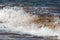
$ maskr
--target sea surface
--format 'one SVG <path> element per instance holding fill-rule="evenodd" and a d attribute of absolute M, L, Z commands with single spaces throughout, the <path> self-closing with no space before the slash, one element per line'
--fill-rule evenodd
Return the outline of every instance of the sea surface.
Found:
<path fill-rule="evenodd" d="M 6 4 L 13 3 L 19 3 L 26 4 L 30 6 L 34 6 L 41 7 L 60 7 L 60 0 L 0 0 L 0 3 Z"/>
<path fill-rule="evenodd" d="M 7 6 L 14 7 L 14 6 L 18 6 L 19 8 L 19 6 L 23 7 L 28 6 L 30 7 L 28 11 L 26 7 L 26 10 L 24 11 L 29 12 L 32 14 L 40 15 L 40 13 L 44 14 L 45 16 L 48 15 L 55 15 L 60 16 L 60 0 L 0 0 L 0 9 L 2 9 Z M 27 34 L 23 35 L 18 34 L 14 33 L 9 33 L 3 30 L 0 30 L 0 40 L 57 40 L 56 37 L 50 36 L 52 37 L 33 37 Z M 48 10 L 48 12 L 44 11 L 47 10 Z M 42 10 L 41 12 L 39 11 Z"/>

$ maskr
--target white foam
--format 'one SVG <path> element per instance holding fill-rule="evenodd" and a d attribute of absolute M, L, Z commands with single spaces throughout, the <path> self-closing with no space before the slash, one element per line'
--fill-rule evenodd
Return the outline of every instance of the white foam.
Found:
<path fill-rule="evenodd" d="M 56 31 L 52 30 L 47 27 L 38 28 L 37 26 L 39 25 L 32 23 L 30 25 L 30 22 L 34 21 L 32 20 L 37 20 L 35 18 L 36 16 L 35 15 L 31 15 L 31 14 L 25 12 L 22 7 L 6 7 L 2 9 L 0 9 L 0 21 L 4 22 L 2 23 L 0 23 L 0 30 L 1 30 L 5 29 L 7 32 L 11 31 L 9 32 L 17 33 L 17 32 L 21 34 L 22 31 L 22 34 L 30 34 L 38 36 L 53 36 L 60 35 L 60 31 Z"/>

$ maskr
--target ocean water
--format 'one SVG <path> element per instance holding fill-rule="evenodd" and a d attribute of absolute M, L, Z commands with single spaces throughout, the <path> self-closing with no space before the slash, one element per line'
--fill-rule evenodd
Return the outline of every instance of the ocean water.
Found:
<path fill-rule="evenodd" d="M 26 4 L 30 6 L 34 6 L 41 7 L 41 6 L 46 7 L 60 7 L 60 0 L 0 0 L 0 3 L 6 4 L 7 2 L 7 4 L 10 3 L 19 3 Z"/>
<path fill-rule="evenodd" d="M 53 35 L 53 36 L 58 35 L 59 36 L 60 35 L 60 31 L 57 32 L 57 31 L 55 31 L 48 28 L 41 28 L 40 32 L 39 29 L 37 29 L 37 27 L 38 25 L 32 23 L 31 25 L 28 24 L 28 26 L 27 23 L 29 23 L 29 21 L 31 21 L 34 20 L 35 17 L 35 15 L 43 15 L 44 14 L 44 16 L 50 16 L 50 15 L 60 16 L 60 8 L 59 7 L 60 7 L 60 0 L 0 0 L 0 4 L 2 5 L 0 6 L 0 34 L 3 34 L 3 35 L 0 35 L 0 38 L 3 39 L 4 36 L 4 40 L 7 39 L 8 40 L 8 37 L 9 39 L 20 40 L 19 38 L 20 38 L 21 35 L 20 34 L 32 34 L 32 35 L 37 35 L 40 36 L 41 35 L 41 36 L 45 36 L 46 35 L 50 36 Z M 26 38 L 23 38 L 21 40 L 29 40 L 30 38 L 31 40 L 36 40 L 37 38 L 34 38 L 32 39 L 33 36 L 32 37 L 31 36 L 29 38 L 26 37 Z M 46 38 L 44 37 L 42 38 L 42 40 L 45 40 L 46 39 L 46 40 L 48 40 L 49 38 Z M 33 14 L 34 15 L 34 17 L 33 16 L 30 16 L 30 14 Z M 30 29 L 28 27 L 31 27 L 32 26 L 33 29 Z M 23 6 L 20 6 L 20 4 L 23 4 Z M 40 40 L 41 38 L 38 38 L 38 40 Z M 9 33 L 13 33 L 13 34 L 9 34 Z M 27 10 L 25 10 L 25 7 Z M 6 33 L 5 35 L 4 33 Z M 28 20 L 30 20 L 28 21 Z M 27 26 L 25 27 L 25 26 Z M 24 30 L 22 31 L 22 30 Z M 50 30 L 48 31 L 48 30 Z M 15 33 L 15 35 L 14 34 Z M 40 34 L 40 33 L 42 33 Z M 17 38 L 15 39 L 15 38 Z M 28 7 L 27 6 L 28 6 Z M 28 30 L 27 29 L 28 29 Z M 8 35 L 7 35 L 8 34 Z M 16 34 L 17 34 L 17 35 Z M 16 35 L 16 36 L 15 35 Z M 20 35 L 20 36 L 19 35 Z M 45 39 L 44 38 L 45 38 Z M 54 39 L 55 39 L 55 38 Z"/>
<path fill-rule="evenodd" d="M 45 7 L 44 8 L 42 7 L 42 9 L 39 9 L 38 7 L 36 8 L 36 7 L 34 7 L 32 8 L 32 7 L 28 7 L 34 11 L 29 10 L 28 12 L 26 10 L 25 11 L 23 7 L 20 7 L 20 6 L 13 6 L 12 8 L 11 6 L 5 6 L 5 7 L 3 7 L 2 9 L 0 9 L 0 39 L 5 39 L 8 40 L 8 39 L 12 39 L 12 40 L 14 39 L 15 40 L 16 37 L 16 40 L 19 40 L 20 39 L 23 40 L 23 39 L 26 40 L 26 39 L 28 40 L 31 39 L 31 40 L 34 40 L 35 39 L 35 40 L 38 39 L 39 40 L 39 39 L 42 39 L 43 40 L 47 39 L 47 40 L 51 38 L 47 37 L 45 38 L 45 36 L 52 36 L 54 40 L 55 39 L 55 37 L 57 35 L 59 36 L 60 35 L 60 31 L 55 31 L 45 27 L 45 28 L 43 27 L 40 29 L 37 28 L 38 26 L 38 25 L 33 23 L 32 24 L 29 24 L 29 22 L 32 22 L 33 20 L 37 20 L 35 18 L 37 18 L 37 16 L 36 15 L 38 15 L 38 14 L 40 15 L 40 14 L 44 14 L 45 16 L 48 16 L 48 13 L 49 15 L 54 15 L 55 14 L 55 15 L 58 15 L 60 13 L 58 12 L 58 14 L 53 11 L 50 10 L 50 11 L 49 10 L 48 11 L 46 10 L 47 8 Z M 38 14 L 37 14 L 37 11 L 35 11 L 36 9 L 38 10 L 38 9 L 41 10 L 41 12 L 38 11 Z M 39 36 L 44 36 L 39 38 Z M 54 10 L 58 8 L 54 8 Z M 31 16 L 30 14 L 32 14 Z M 25 34 L 27 34 L 26 36 Z M 29 36 L 28 34 L 30 34 Z M 36 36 L 35 38 L 34 36 Z M 57 20 L 58 20 L 58 17 Z M 3 37 L 5 37 L 3 38 Z M 46 8 L 46 9 L 45 8 Z M 49 9 L 50 9 L 50 8 Z M 46 14 L 46 15 L 45 14 Z M 21 35 L 20 35 L 21 34 Z M 24 34 L 24 35 L 23 35 Z M 25 35 L 25 36 L 24 36 Z M 28 36 L 27 35 L 28 35 Z M 26 37 L 27 36 L 27 37 Z M 54 37 L 53 36 L 54 36 Z M 37 38 L 38 37 L 38 38 Z M 52 39 L 52 38 L 51 39 Z"/>

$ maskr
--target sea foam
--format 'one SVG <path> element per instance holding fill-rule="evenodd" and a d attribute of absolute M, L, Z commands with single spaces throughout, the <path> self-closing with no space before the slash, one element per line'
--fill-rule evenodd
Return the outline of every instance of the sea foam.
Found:
<path fill-rule="evenodd" d="M 17 6 L 13 7 L 5 6 L 7 7 L 5 7 L 2 9 L 0 9 L 0 30 L 6 30 L 4 31 L 13 33 L 22 34 L 30 34 L 36 36 L 54 36 L 58 35 L 59 37 L 60 33 L 59 35 L 60 32 L 59 31 L 55 31 L 51 29 L 50 29 L 47 27 L 38 28 L 38 25 L 32 22 L 37 19 L 34 18 L 38 18 L 38 16 L 30 14 L 31 13 L 26 13 L 23 9 L 22 7 L 15 7 Z"/>

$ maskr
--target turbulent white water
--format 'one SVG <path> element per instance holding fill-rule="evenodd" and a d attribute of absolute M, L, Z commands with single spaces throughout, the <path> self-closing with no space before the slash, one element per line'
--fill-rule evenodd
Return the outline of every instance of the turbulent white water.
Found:
<path fill-rule="evenodd" d="M 37 36 L 54 36 L 58 35 L 59 36 L 60 35 L 60 31 L 55 31 L 48 28 L 46 27 L 38 28 L 36 27 L 40 25 L 38 25 L 33 23 L 30 24 L 30 22 L 34 21 L 32 20 L 37 20 L 34 18 L 38 17 L 36 15 L 32 15 L 28 13 L 25 12 L 22 7 L 5 7 L 2 9 L 0 9 L 0 30 L 6 30 L 4 31 L 9 32 L 21 34 L 31 34 Z"/>

